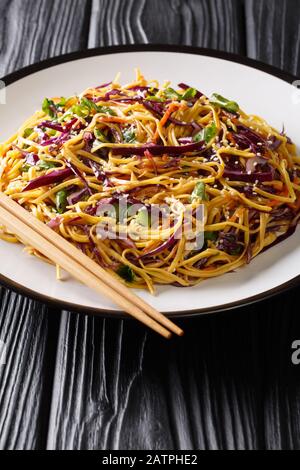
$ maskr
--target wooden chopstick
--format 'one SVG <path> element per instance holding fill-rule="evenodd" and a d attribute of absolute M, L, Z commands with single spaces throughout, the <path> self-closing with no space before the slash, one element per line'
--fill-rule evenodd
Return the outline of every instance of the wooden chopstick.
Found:
<path fill-rule="evenodd" d="M 36 249 L 54 263 L 59 265 L 82 283 L 111 299 L 115 303 L 132 316 L 169 340 L 171 333 L 158 323 L 147 315 L 137 307 L 131 303 L 106 284 L 102 283 L 98 278 L 80 264 L 66 254 L 40 235 L 1 206 L 0 209 L 0 222 L 19 237 L 22 241 Z"/>
<path fill-rule="evenodd" d="M 63 238 L 40 221 L 3 193 L 0 192 L 0 206 L 13 215 L 21 222 L 29 227 L 36 233 L 49 242 L 53 246 L 60 250 L 83 268 L 95 276 L 101 284 L 101 287 L 105 286 L 105 290 L 101 294 L 107 294 L 116 303 L 129 314 L 132 314 L 128 310 L 129 305 L 137 307 L 140 312 L 148 315 L 152 319 L 179 336 L 183 336 L 183 331 L 167 318 L 129 290 L 126 286 L 110 275 L 100 266 Z M 122 299 L 127 301 L 127 309 L 124 308 L 124 302 L 121 306 L 118 302 Z M 52 261 L 62 266 L 65 269 L 60 262 Z M 114 292 L 113 298 L 111 293 Z M 116 298 L 115 293 L 119 296 Z M 32 244 L 30 241 L 26 243 Z M 49 257 L 47 252 L 45 255 Z"/>

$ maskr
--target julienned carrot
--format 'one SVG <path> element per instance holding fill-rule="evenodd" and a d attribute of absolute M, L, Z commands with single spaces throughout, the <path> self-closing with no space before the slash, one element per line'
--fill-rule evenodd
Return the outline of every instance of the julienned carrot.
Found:
<path fill-rule="evenodd" d="M 242 207 L 240 208 L 238 208 L 229 220 L 231 222 L 235 222 L 236 220 L 237 219 L 243 214 L 245 209 Z"/>
<path fill-rule="evenodd" d="M 160 122 L 161 127 L 164 127 L 167 123 L 172 114 L 180 108 L 183 106 L 178 103 L 171 103 L 168 108 L 166 112 L 162 118 Z M 159 136 L 158 130 L 157 130 L 154 136 L 154 140 L 155 142 L 158 140 Z"/>
<path fill-rule="evenodd" d="M 97 119 L 101 122 L 114 123 L 119 123 L 123 124 L 129 122 L 126 119 L 118 117 L 112 116 L 114 117 L 100 117 Z"/>
<path fill-rule="evenodd" d="M 283 204 L 283 202 L 281 201 L 275 200 L 271 200 L 269 203 L 269 204 L 271 207 L 275 207 Z M 286 187 L 284 191 L 281 192 L 279 196 L 283 197 L 287 197 L 289 195 L 289 191 L 287 187 Z"/>
<path fill-rule="evenodd" d="M 157 176 L 158 174 L 158 168 L 152 154 L 147 150 L 146 152 L 145 150 L 145 157 L 148 159 L 152 166 L 154 171 L 156 174 Z"/>

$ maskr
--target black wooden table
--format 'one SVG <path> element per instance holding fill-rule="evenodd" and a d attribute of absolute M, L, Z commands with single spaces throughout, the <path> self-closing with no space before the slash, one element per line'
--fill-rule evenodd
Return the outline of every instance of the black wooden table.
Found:
<path fill-rule="evenodd" d="M 229 313 L 185 321 L 186 338 L 168 343 L 131 321 L 105 320 L 53 309 L 1 287 L 0 326 L 0 339 L 7 343 L 7 365 L 0 368 L 0 449 L 7 449 L 237 449 L 300 449 L 300 369 L 291 364 L 291 343 L 300 337 L 300 309 L 297 289 L 274 299 Z M 247 55 L 278 66 L 296 75 L 300 70 L 300 0 L 0 0 L 0 77 L 33 62 L 67 52 L 113 44 L 154 43 L 182 44 L 214 48 Z"/>

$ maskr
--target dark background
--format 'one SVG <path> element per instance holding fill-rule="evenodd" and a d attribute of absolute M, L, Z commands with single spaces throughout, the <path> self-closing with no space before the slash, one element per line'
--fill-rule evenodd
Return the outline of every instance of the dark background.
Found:
<path fill-rule="evenodd" d="M 229 313 L 183 321 L 186 338 L 168 343 L 131 321 L 105 320 L 56 310 L 1 288 L 0 297 L 0 339 L 6 341 L 8 349 L 7 365 L 0 368 L 0 449 L 236 449 L 300 449 L 300 368 L 291 364 L 291 343 L 300 337 L 299 295 L 297 289 L 274 299 Z M 242 54 L 277 66 L 296 75 L 300 69 L 300 0 L 54 0 L 0 0 L 0 77 L 31 63 L 67 52 L 100 46 L 141 43 L 160 43 L 208 47 Z"/>

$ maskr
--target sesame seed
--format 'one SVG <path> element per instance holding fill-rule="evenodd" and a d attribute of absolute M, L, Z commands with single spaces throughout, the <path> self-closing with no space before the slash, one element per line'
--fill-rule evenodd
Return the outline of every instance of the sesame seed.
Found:
<path fill-rule="evenodd" d="M 257 144 L 258 146 L 262 146 L 264 144 L 262 142 L 258 142 Z"/>

